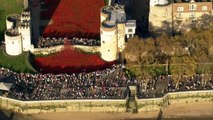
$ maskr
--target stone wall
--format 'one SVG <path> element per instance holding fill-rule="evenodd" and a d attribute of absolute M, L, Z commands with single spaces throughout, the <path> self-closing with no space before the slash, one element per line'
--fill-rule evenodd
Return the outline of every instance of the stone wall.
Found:
<path fill-rule="evenodd" d="M 62 51 L 64 49 L 64 45 L 57 45 L 59 46 L 55 46 L 44 48 L 35 48 L 30 51 L 34 54 L 41 54 L 46 55 Z M 74 46 L 69 46 L 71 47 L 78 48 L 86 52 L 90 52 L 92 53 L 99 52 L 100 47 L 98 46 L 88 46 L 76 45 L 72 45 Z"/>
<path fill-rule="evenodd" d="M 27 101 L 23 101 L 11 99 L 10 98 L 0 97 L 0 109 L 10 109 L 16 112 L 27 114 L 46 112 L 126 112 L 126 105 L 127 101 L 126 99 L 118 100 L 101 99 L 99 100 L 55 100 Z M 180 103 L 205 102 L 213 101 L 213 90 L 209 90 L 203 91 L 205 90 L 201 91 L 193 91 L 181 92 L 169 93 L 163 97 L 161 98 L 140 99 L 136 99 L 138 112 L 158 111 L 168 106 L 169 105 L 176 104 Z"/>
<path fill-rule="evenodd" d="M 163 97 L 161 98 L 142 99 L 138 99 L 137 102 L 138 108 L 138 112 L 151 111 L 159 111 L 159 110 L 164 108 L 168 106 L 169 105 L 181 103 L 187 103 L 198 102 L 202 102 L 213 101 L 213 90 L 207 90 L 205 91 L 193 91 L 181 92 L 169 93 Z"/>
<path fill-rule="evenodd" d="M 44 48 L 35 48 L 31 50 L 32 53 L 38 55 L 36 54 L 41 54 L 46 55 L 57 52 L 59 52 L 65 47 L 62 45 L 57 45 L 59 46 L 55 46 Z"/>
<path fill-rule="evenodd" d="M 108 100 L 104 99 L 100 100 L 57 100 L 29 101 L 21 101 L 8 98 L 0 97 L 0 108 L 3 109 L 9 109 L 14 111 L 17 112 L 25 114 L 30 114 L 46 112 L 125 112 L 126 110 L 126 101 L 125 99 L 121 100 Z"/>

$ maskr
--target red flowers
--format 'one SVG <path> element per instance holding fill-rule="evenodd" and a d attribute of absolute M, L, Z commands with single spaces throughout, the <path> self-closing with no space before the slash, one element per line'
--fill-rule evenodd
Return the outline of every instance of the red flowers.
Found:
<path fill-rule="evenodd" d="M 43 36 L 48 37 L 83 37 L 92 38 L 97 37 L 99 36 L 100 18 L 100 10 L 104 5 L 104 0 L 60 0 L 59 4 L 57 0 L 53 0 L 50 2 L 46 2 L 50 4 L 51 4 L 49 9 L 47 10 L 49 11 L 43 12 L 41 13 L 41 17 L 44 18 L 44 17 L 53 20 L 53 24 L 49 25 L 44 29 Z"/>
<path fill-rule="evenodd" d="M 89 72 L 101 69 L 103 69 L 110 66 L 116 62 L 112 62 L 108 63 L 104 61 L 96 54 L 89 54 L 83 53 L 79 51 L 68 49 L 66 49 L 58 53 L 44 57 L 37 57 L 35 60 L 35 64 L 38 69 L 43 73 L 65 73 L 84 72 Z"/>

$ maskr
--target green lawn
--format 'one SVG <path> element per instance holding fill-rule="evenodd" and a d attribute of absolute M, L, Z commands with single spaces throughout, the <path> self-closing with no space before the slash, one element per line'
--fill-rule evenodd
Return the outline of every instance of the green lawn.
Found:
<path fill-rule="evenodd" d="M 6 54 L 3 48 L 0 48 L 0 66 L 3 67 L 8 68 L 14 71 L 19 72 L 31 72 L 31 71 L 27 64 L 26 59 L 26 53 L 22 53 L 21 55 L 17 56 L 10 56 Z"/>
<path fill-rule="evenodd" d="M 5 20 L 7 15 L 15 13 L 20 13 L 23 9 L 23 0 L 0 0 L 0 41 L 4 40 L 3 39 L 3 33 L 6 28 L 6 22 Z"/>
<path fill-rule="evenodd" d="M 108 5 L 109 0 L 105 0 L 105 5 Z"/>

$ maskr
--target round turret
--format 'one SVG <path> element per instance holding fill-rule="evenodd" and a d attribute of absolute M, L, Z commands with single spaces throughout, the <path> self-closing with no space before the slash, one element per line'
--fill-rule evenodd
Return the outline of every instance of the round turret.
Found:
<path fill-rule="evenodd" d="M 109 6 L 104 6 L 103 8 L 102 6 L 101 13 L 101 22 L 102 22 L 107 19 L 108 16 L 109 18 L 109 14 L 113 11 L 113 7 Z"/>
<path fill-rule="evenodd" d="M 106 20 L 102 22 L 100 32 L 101 30 L 101 48 L 100 50 L 101 54 L 101 58 L 106 61 L 113 61 L 117 59 L 117 54 L 118 50 L 117 45 L 118 47 L 117 42 L 117 31 L 115 23 L 108 21 L 110 20 Z"/>
<path fill-rule="evenodd" d="M 18 33 L 17 30 L 11 29 L 9 29 L 5 31 L 5 41 L 6 53 L 9 55 L 15 56 L 21 54 L 22 52 L 22 38 L 21 34 Z"/>
<path fill-rule="evenodd" d="M 7 29 L 14 28 L 16 27 L 16 23 L 17 25 L 19 18 L 20 20 L 20 15 L 16 14 L 13 14 L 6 17 L 6 27 Z"/>

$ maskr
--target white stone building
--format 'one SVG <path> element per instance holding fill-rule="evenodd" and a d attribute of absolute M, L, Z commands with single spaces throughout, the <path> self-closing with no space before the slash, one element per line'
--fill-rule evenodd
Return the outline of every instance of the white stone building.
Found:
<path fill-rule="evenodd" d="M 106 61 L 114 61 L 118 59 L 118 54 L 123 50 L 125 46 L 125 42 L 126 38 L 133 37 L 135 33 L 136 25 L 136 21 L 134 20 L 127 20 L 126 18 L 126 14 L 123 5 L 117 5 L 113 6 L 106 6 L 101 9 L 100 16 L 101 20 L 100 31 L 101 45 L 98 49 L 101 54 L 101 58 Z M 8 16 L 6 22 L 7 26 L 7 30 L 5 32 L 5 38 L 6 50 L 7 54 L 12 55 L 18 55 L 22 53 L 22 51 L 28 51 L 30 50 L 31 52 L 36 51 L 38 52 L 41 49 L 37 48 L 34 48 L 31 44 L 31 27 L 30 12 L 25 11 L 20 14 L 19 16 L 18 14 Z M 85 46 L 86 50 L 87 46 Z"/>
<path fill-rule="evenodd" d="M 16 14 L 14 14 L 7 16 L 6 21 L 6 26 L 7 30 L 5 32 L 5 42 L 6 52 L 8 55 L 12 55 L 12 56 L 21 54 L 23 50 L 24 51 L 28 51 L 32 49 L 33 47 L 33 45 L 31 43 L 31 27 L 30 12 L 26 11 L 24 11 L 20 14 L 22 15 Z"/>
<path fill-rule="evenodd" d="M 106 61 L 113 61 L 117 59 L 118 57 L 118 53 L 122 51 L 124 49 L 125 45 L 125 38 L 133 37 L 133 36 L 135 33 L 136 25 L 136 21 L 134 20 L 127 20 L 125 10 L 123 5 L 119 5 L 115 4 L 115 6 L 106 6 L 101 9 L 101 25 L 100 29 L 101 35 L 101 46 L 100 51 L 102 59 L 103 59 Z"/>

